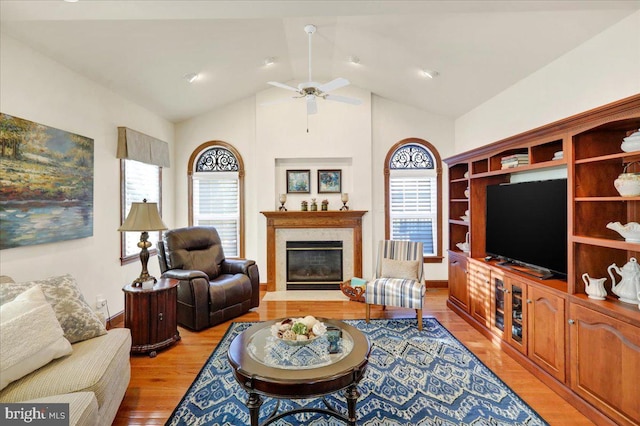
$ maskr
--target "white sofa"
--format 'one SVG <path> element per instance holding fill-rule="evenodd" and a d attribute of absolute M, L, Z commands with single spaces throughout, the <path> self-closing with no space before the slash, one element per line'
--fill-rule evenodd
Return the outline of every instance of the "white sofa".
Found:
<path fill-rule="evenodd" d="M 0 403 L 27 402 L 69 403 L 70 425 L 111 425 L 122 401 L 130 380 L 130 359 L 131 337 L 129 329 L 119 328 L 110 330 L 104 334 L 72 344 L 71 354 L 55 359 L 42 367 L 11 383 L 0 391 Z M 1 277 L 0 284 L 3 286 L 15 284 L 9 277 Z"/>

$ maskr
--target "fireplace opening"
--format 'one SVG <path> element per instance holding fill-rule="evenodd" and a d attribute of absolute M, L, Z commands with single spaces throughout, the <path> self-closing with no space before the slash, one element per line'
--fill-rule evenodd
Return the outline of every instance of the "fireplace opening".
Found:
<path fill-rule="evenodd" d="M 286 280 L 287 290 L 314 290 L 339 289 L 343 278 L 343 241 L 287 241 L 286 246 Z"/>

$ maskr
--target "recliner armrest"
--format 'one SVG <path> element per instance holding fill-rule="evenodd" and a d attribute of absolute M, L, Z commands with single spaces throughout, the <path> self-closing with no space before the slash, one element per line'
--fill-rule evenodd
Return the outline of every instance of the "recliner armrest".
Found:
<path fill-rule="evenodd" d="M 162 274 L 162 277 L 167 278 L 172 278 L 177 279 L 183 281 L 189 281 L 198 278 L 203 278 L 209 281 L 209 277 L 204 272 L 197 270 L 190 270 L 174 269 L 172 270 L 168 270 Z"/>
<path fill-rule="evenodd" d="M 258 267 L 254 260 L 246 259 L 225 259 L 221 264 L 221 274 L 243 274 L 248 276 L 250 280 L 252 288 L 251 307 L 255 307 L 259 306 L 260 296 L 260 289 L 259 291 L 260 281 Z"/>
<path fill-rule="evenodd" d="M 225 259 L 221 264 L 221 274 L 235 274 L 239 273 L 249 275 L 249 267 L 255 264 L 255 260 L 243 259 Z"/>

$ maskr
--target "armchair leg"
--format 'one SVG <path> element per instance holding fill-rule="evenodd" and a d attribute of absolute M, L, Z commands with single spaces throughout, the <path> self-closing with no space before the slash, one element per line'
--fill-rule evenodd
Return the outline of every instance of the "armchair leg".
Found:
<path fill-rule="evenodd" d="M 417 320 L 418 324 L 418 330 L 421 331 L 422 331 L 423 325 L 422 313 L 422 309 L 416 309 Z"/>
<path fill-rule="evenodd" d="M 365 313 L 366 323 L 369 323 L 370 319 L 370 304 L 367 303 L 365 306 L 366 306 L 365 310 L 366 314 Z"/>

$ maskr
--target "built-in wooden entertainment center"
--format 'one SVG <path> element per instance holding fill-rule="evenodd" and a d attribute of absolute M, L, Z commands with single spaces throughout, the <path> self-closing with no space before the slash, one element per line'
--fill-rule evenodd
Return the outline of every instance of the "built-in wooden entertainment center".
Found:
<path fill-rule="evenodd" d="M 605 424 L 640 425 L 640 308 L 636 305 L 620 302 L 611 290 L 612 284 L 607 272 L 608 266 L 614 263 L 621 267 L 632 257 L 640 258 L 640 243 L 629 242 L 605 226 L 610 222 L 640 222 L 640 197 L 621 197 L 613 185 L 627 164 L 640 160 L 640 151 L 622 152 L 621 145 L 624 138 L 640 128 L 640 94 L 446 159 L 449 170 L 449 307 L 489 338 L 498 337 L 502 348 L 596 423 Z M 518 173 L 567 169 L 568 279 L 538 279 L 524 273 L 499 266 L 495 260 L 485 260 L 485 228 L 486 186 L 508 182 Z M 585 272 L 594 278 L 607 277 L 606 287 L 608 294 L 604 301 L 587 298 L 582 276 Z M 526 154 L 525 164 L 502 170 L 502 159 L 514 154 Z M 467 231 L 470 235 L 470 251 L 457 250 L 457 243 L 464 242 Z M 563 151 L 562 158 L 554 154 Z"/>

